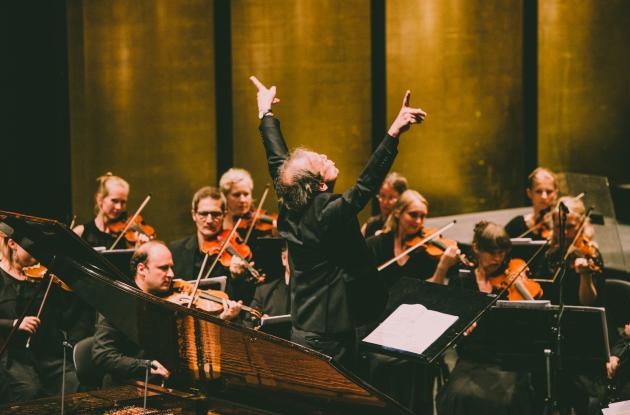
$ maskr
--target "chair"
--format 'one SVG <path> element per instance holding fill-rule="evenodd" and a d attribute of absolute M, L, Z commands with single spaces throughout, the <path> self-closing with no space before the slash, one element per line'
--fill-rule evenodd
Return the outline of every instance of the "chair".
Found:
<path fill-rule="evenodd" d="M 94 365 L 92 357 L 92 349 L 94 342 L 94 337 L 91 336 L 83 339 L 75 344 L 73 351 L 73 359 L 76 372 L 80 385 L 88 390 L 99 389 L 102 385 L 104 373 Z"/>
<path fill-rule="evenodd" d="M 205 278 L 200 280 L 199 288 L 206 289 L 214 289 L 218 286 L 220 291 L 225 291 L 227 283 L 227 276 L 219 276 L 217 277 Z M 195 280 L 188 280 L 187 282 L 194 284 Z"/>

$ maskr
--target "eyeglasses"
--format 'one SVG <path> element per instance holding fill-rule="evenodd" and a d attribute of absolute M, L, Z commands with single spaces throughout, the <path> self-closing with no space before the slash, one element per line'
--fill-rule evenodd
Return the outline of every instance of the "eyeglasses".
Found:
<path fill-rule="evenodd" d="M 209 216 L 211 216 L 213 220 L 219 218 L 223 216 L 223 212 L 221 211 L 208 211 L 210 212 L 204 211 L 199 211 L 195 213 L 203 219 L 205 219 Z"/>
<path fill-rule="evenodd" d="M 379 194 L 378 196 L 377 194 L 377 200 L 383 202 L 388 202 L 395 203 L 398 199 L 398 197 L 396 196 L 383 196 Z"/>

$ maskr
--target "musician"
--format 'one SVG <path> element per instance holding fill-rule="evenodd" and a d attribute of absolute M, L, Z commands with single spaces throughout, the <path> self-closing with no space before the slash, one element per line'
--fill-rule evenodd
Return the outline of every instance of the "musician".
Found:
<path fill-rule="evenodd" d="M 527 196 L 531 200 L 533 210 L 530 214 L 516 216 L 506 224 L 505 228 L 511 238 L 524 237 L 529 237 L 535 240 L 544 240 L 549 238 L 551 227 L 550 211 L 554 204 L 557 196 L 557 183 L 555 174 L 550 170 L 539 166 L 528 175 L 528 186 L 526 190 Z"/>
<path fill-rule="evenodd" d="M 534 274 L 541 278 L 548 278 L 554 275 L 562 262 L 560 256 L 564 252 L 569 251 L 566 273 L 563 279 L 563 302 L 567 305 L 600 306 L 604 304 L 603 299 L 605 280 L 605 276 L 603 272 L 603 259 L 594 240 L 594 229 L 590 222 L 589 218 L 584 218 L 585 208 L 582 201 L 573 197 L 561 197 L 554 209 L 553 215 L 553 233 L 550 247 L 547 251 L 544 259 Z M 560 215 L 558 211 L 562 203 L 568 210 L 563 239 L 560 235 Z M 585 222 L 581 235 L 577 234 L 583 218 Z M 565 247 L 560 249 L 561 238 L 564 240 Z M 578 236 L 577 243 L 571 245 L 576 237 Z M 580 250 L 590 251 L 585 254 Z M 581 250 L 578 245 L 582 246 Z"/>
<path fill-rule="evenodd" d="M 250 307 L 258 310 L 265 316 L 273 316 L 290 314 L 290 296 L 289 287 L 291 274 L 289 265 L 288 252 L 286 242 L 282 244 L 281 254 L 282 265 L 284 266 L 284 273 L 283 277 L 277 279 L 266 283 L 257 287 L 252 301 Z"/>
<path fill-rule="evenodd" d="M 110 232 L 108 228 L 109 224 L 118 220 L 125 211 L 130 189 L 129 185 L 123 178 L 108 173 L 97 178 L 98 187 L 95 196 L 96 205 L 95 210 L 96 215 L 94 219 L 88 223 L 76 226 L 73 231 L 93 247 L 103 247 L 110 248 L 116 239 Z"/>
<path fill-rule="evenodd" d="M 423 110 L 409 107 L 410 92 L 406 93 L 401 110 L 381 144 L 374 153 L 356 183 L 343 194 L 333 193 L 332 189 L 339 172 L 334 163 L 325 155 L 302 149 L 289 152 L 280 130 L 279 122 L 271 112 L 271 105 L 277 101 L 275 87 L 267 88 L 255 78 L 250 77 L 258 89 L 258 107 L 261 120 L 260 128 L 270 171 L 280 203 L 278 231 L 288 242 L 290 267 L 293 272 L 291 290 L 292 341 L 305 345 L 332 357 L 337 361 L 349 366 L 353 364 L 354 328 L 363 321 L 375 319 L 382 311 L 386 300 L 383 283 L 375 272 L 373 261 L 361 233 L 357 215 L 379 189 L 396 155 L 399 135 L 425 118 L 426 114 Z M 355 296 L 360 289 L 363 298 Z"/>
<path fill-rule="evenodd" d="M 216 241 L 217 237 L 224 231 L 223 227 L 225 211 L 225 199 L 217 188 L 207 186 L 201 188 L 193 195 L 191 215 L 196 227 L 196 233 L 188 237 L 174 241 L 169 244 L 174 260 L 174 272 L 177 277 L 186 280 L 196 279 L 198 275 L 205 256 L 201 249 L 205 242 Z M 230 298 L 250 303 L 256 286 L 245 280 L 247 273 L 244 261 L 233 255 L 229 268 L 225 267 L 218 261 L 209 277 L 228 276 L 226 292 Z M 209 269 L 216 255 L 209 257 L 204 270 L 204 276 Z"/>
<path fill-rule="evenodd" d="M 534 401 L 528 373 L 504 370 L 499 359 L 488 352 L 489 334 L 482 321 L 470 335 L 462 339 L 457 347 L 458 361 L 445 386 L 438 394 L 436 401 L 437 410 L 439 415 L 454 414 L 534 414 Z M 497 294 L 497 291 L 490 282 L 491 278 L 501 273 L 511 246 L 510 237 L 502 226 L 490 222 L 482 221 L 475 225 L 473 240 L 473 249 L 476 265 L 471 273 L 451 280 L 449 284 L 476 291 Z"/>
<path fill-rule="evenodd" d="M 389 172 L 380 188 L 377 198 L 379 205 L 379 214 L 372 216 L 363 225 L 361 229 L 362 234 L 367 238 L 382 230 L 386 220 L 398 199 L 408 186 L 407 179 L 396 172 Z"/>
<path fill-rule="evenodd" d="M 94 365 L 106 373 L 102 386 L 108 386 L 118 384 L 127 379 L 144 379 L 148 357 L 140 347 L 129 339 L 120 331 L 110 324 L 106 318 L 100 315 L 98 320 L 92 352 Z M 143 292 L 161 297 L 165 297 L 171 294 L 172 281 L 174 277 L 172 255 L 168 248 L 163 242 L 154 240 L 141 245 L 134 253 L 131 260 L 131 267 L 135 271 L 134 280 L 136 286 Z M 241 303 L 228 300 L 224 302 L 224 309 L 219 318 L 227 320 L 233 319 L 240 313 Z M 153 378 L 160 377 L 167 380 L 171 373 L 158 360 L 150 360 L 150 373 Z"/>
<path fill-rule="evenodd" d="M 232 229 L 239 218 L 249 214 L 252 209 L 252 194 L 254 185 L 251 175 L 247 170 L 238 168 L 231 168 L 222 175 L 219 181 L 219 187 L 226 201 L 226 208 L 223 223 L 224 229 Z"/>
<path fill-rule="evenodd" d="M 414 237 L 424 237 L 424 221 L 428 213 L 428 202 L 421 194 L 414 190 L 405 190 L 397 200 L 385 224 L 381 234 L 368 238 L 367 243 L 379 265 L 404 252 L 408 248 L 405 242 Z M 459 260 L 460 249 L 449 247 L 439 258 L 428 255 L 425 247 L 420 247 L 415 251 L 400 258 L 393 264 L 381 271 L 389 286 L 393 286 L 398 279 L 404 276 L 418 278 L 435 283 L 444 284 L 448 272 Z"/>
<path fill-rule="evenodd" d="M 12 240 L 13 229 L 0 222 L 0 345 L 5 343 L 13 327 L 17 325 L 21 315 L 26 312 L 15 333 L 9 340 L 8 347 L 0 357 L 0 403 L 29 400 L 47 395 L 55 395 L 60 393 L 63 367 L 63 354 L 65 350 L 61 344 L 64 340 L 62 310 L 63 304 L 58 287 L 52 287 L 41 316 L 37 318 L 37 311 L 43 300 L 45 287 L 40 287 L 38 283 L 30 282 L 24 272 L 25 267 L 34 265 L 37 261 L 20 245 L 28 242 Z M 66 365 L 66 391 L 73 392 L 77 390 L 78 384 L 74 367 L 70 358 Z M 26 347 L 29 338 L 31 338 L 30 347 Z"/>

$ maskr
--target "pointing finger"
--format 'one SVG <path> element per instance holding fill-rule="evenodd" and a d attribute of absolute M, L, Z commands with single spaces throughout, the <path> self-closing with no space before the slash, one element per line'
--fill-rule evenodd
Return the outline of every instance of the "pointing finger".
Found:
<path fill-rule="evenodd" d="M 263 89 L 263 90 L 267 88 L 254 76 L 250 76 L 249 78 L 252 82 L 259 90 Z"/>
<path fill-rule="evenodd" d="M 411 93 L 410 90 L 407 90 L 403 99 L 403 107 L 408 107 L 410 102 L 410 97 Z"/>

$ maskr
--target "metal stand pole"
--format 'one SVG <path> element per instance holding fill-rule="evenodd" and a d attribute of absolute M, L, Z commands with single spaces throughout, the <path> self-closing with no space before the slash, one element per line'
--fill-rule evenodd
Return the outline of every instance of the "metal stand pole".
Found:
<path fill-rule="evenodd" d="M 65 393 L 66 365 L 67 361 L 66 352 L 66 348 L 73 350 L 73 345 L 68 342 L 65 339 L 62 343 L 63 359 L 62 375 L 61 394 L 61 415 L 64 415 L 65 407 Z"/>

